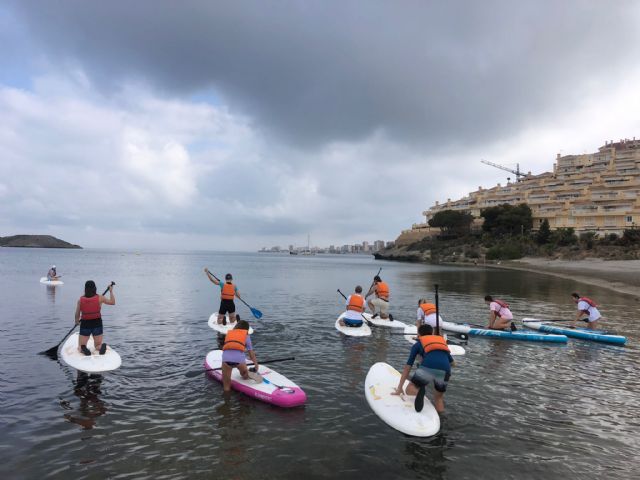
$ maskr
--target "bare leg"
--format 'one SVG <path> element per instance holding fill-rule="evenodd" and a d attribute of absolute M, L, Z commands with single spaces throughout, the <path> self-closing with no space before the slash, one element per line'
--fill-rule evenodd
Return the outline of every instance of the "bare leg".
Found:
<path fill-rule="evenodd" d="M 236 314 L 235 312 L 233 313 L 229 313 L 229 319 L 231 323 L 237 322 L 236 321 Z"/>
<path fill-rule="evenodd" d="M 240 364 L 237 367 L 243 379 L 247 380 L 250 378 L 248 372 L 247 365 L 244 363 Z"/>
<path fill-rule="evenodd" d="M 439 392 L 436 390 L 434 390 L 434 404 L 435 408 L 438 413 L 443 413 L 445 409 L 444 398 L 444 394 L 443 392 Z"/>
<path fill-rule="evenodd" d="M 410 381 L 405 389 L 405 393 L 408 395 L 414 396 L 417 395 L 419 389 L 411 382 Z"/>
<path fill-rule="evenodd" d="M 100 336 L 94 336 L 94 342 L 95 350 L 98 351 L 99 351 L 101 346 L 103 342 L 103 335 L 98 335 Z"/>
<path fill-rule="evenodd" d="M 218 324 L 222 324 L 223 323 L 224 315 L 222 314 L 218 314 L 217 324 L 218 322 Z"/>
<path fill-rule="evenodd" d="M 85 336 L 81 335 L 80 334 L 79 339 L 78 351 L 81 351 L 81 347 L 84 346 L 86 346 L 89 339 L 89 336 Z"/>
<path fill-rule="evenodd" d="M 512 320 L 505 319 L 498 317 L 494 320 L 492 329 L 501 330 L 509 327 Z"/>
<path fill-rule="evenodd" d="M 590 329 L 598 329 L 598 320 L 595 321 L 587 323 L 587 328 Z"/>
<path fill-rule="evenodd" d="M 345 326 L 345 324 L 343 320 L 341 319 L 340 318 L 339 323 L 341 326 Z"/>
<path fill-rule="evenodd" d="M 231 376 L 233 368 L 233 367 L 230 366 L 225 362 L 222 363 L 223 391 L 228 393 L 231 389 Z"/>

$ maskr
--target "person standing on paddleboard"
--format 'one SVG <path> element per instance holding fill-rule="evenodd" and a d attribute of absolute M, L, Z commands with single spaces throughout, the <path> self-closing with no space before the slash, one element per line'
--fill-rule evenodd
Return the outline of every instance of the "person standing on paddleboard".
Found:
<path fill-rule="evenodd" d="M 433 328 L 426 324 L 418 327 L 418 339 L 412 348 L 397 387 L 393 394 L 400 395 L 404 393 L 408 395 L 416 395 L 415 409 L 421 412 L 424 402 L 425 389 L 431 382 L 434 386 L 434 405 L 437 413 L 443 413 L 445 408 L 444 397 L 451 374 L 451 367 L 455 365 L 444 337 L 437 335 L 433 335 Z M 408 378 L 412 367 L 418 355 L 423 356 L 419 367 L 410 380 L 405 392 L 403 388 L 404 384 Z"/>
<path fill-rule="evenodd" d="M 57 274 L 56 266 L 54 265 L 52 265 L 47 274 L 47 280 L 50 281 L 56 281 L 60 278 Z"/>
<path fill-rule="evenodd" d="M 347 298 L 346 303 L 347 310 L 344 316 L 339 322 L 342 326 L 355 327 L 361 327 L 363 324 L 363 318 L 362 314 L 365 310 L 365 301 L 362 295 L 362 287 L 358 285 L 355 289 L 354 293 Z"/>
<path fill-rule="evenodd" d="M 509 328 L 513 331 L 517 330 L 513 321 L 513 316 L 508 304 L 502 300 L 494 299 L 490 295 L 484 296 L 485 304 L 489 305 L 490 311 L 487 329 L 502 330 Z"/>
<path fill-rule="evenodd" d="M 597 329 L 598 325 L 598 321 L 602 318 L 595 302 L 587 297 L 582 297 L 577 293 L 575 292 L 571 294 L 573 300 L 575 304 L 576 302 L 578 311 L 571 325 L 575 327 L 576 321 L 582 320 L 587 323 L 586 327 L 589 329 Z"/>
<path fill-rule="evenodd" d="M 418 328 L 424 324 L 430 325 L 434 328 L 436 328 L 436 304 L 428 303 L 426 299 L 422 298 L 418 300 L 417 318 L 416 323 L 416 328 Z M 439 319 L 440 325 L 444 321 L 440 315 Z"/>
<path fill-rule="evenodd" d="M 387 283 L 382 281 L 380 276 L 376 275 L 369 291 L 366 295 L 365 298 L 375 294 L 375 298 L 368 301 L 367 304 L 374 318 L 379 315 L 381 319 L 393 319 L 393 317 L 388 314 L 389 306 L 389 287 Z M 378 311 L 376 313 L 376 307 Z"/>
<path fill-rule="evenodd" d="M 243 379 L 248 380 L 250 377 L 246 362 L 245 350 L 247 351 L 254 365 L 252 370 L 258 372 L 259 365 L 254 351 L 249 333 L 249 322 L 239 319 L 236 326 L 232 330 L 228 331 L 224 339 L 222 359 L 222 371 L 223 389 L 225 393 L 231 391 L 231 376 L 233 368 L 238 368 L 239 372 Z"/>
<path fill-rule="evenodd" d="M 221 292 L 221 300 L 218 315 L 217 323 L 219 324 L 226 325 L 226 321 L 225 314 L 229 313 L 229 322 L 234 323 L 236 320 L 234 297 L 241 298 L 238 289 L 233 283 L 232 275 L 228 272 L 225 276 L 225 282 L 223 283 L 218 280 L 211 274 L 207 268 L 203 269 L 210 281 L 216 285 L 220 286 Z"/>
<path fill-rule="evenodd" d="M 80 324 L 79 343 L 79 351 L 89 357 L 92 353 L 86 346 L 90 336 L 93 336 L 94 345 L 96 350 L 103 356 L 106 352 L 107 344 L 103 342 L 103 327 L 101 315 L 101 304 L 115 305 L 115 298 L 113 292 L 113 283 L 109 287 L 109 298 L 98 294 L 94 281 L 90 280 L 85 283 L 85 294 L 78 300 L 75 315 L 75 320 L 76 324 Z"/>

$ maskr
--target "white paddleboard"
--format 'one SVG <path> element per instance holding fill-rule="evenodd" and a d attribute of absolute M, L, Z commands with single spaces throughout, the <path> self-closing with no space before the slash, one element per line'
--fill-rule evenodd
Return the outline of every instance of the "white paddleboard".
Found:
<path fill-rule="evenodd" d="M 373 318 L 371 314 L 367 313 L 362 313 L 370 322 L 376 326 L 382 327 L 395 328 L 400 328 L 404 329 L 407 325 L 405 323 L 395 320 L 392 321 L 388 319 L 383 319 L 379 317 Z"/>
<path fill-rule="evenodd" d="M 417 334 L 417 329 L 415 325 L 407 325 L 404 330 L 404 337 L 409 343 L 413 344 L 416 342 Z M 465 355 L 466 351 L 461 345 L 448 344 L 449 349 L 452 356 Z"/>
<path fill-rule="evenodd" d="M 343 312 L 338 318 L 335 323 L 335 328 L 340 332 L 348 336 L 360 337 L 369 336 L 371 335 L 371 328 L 363 321 L 362 326 L 358 327 L 350 327 L 341 325 L 339 322 L 344 316 L 346 314 Z"/>
<path fill-rule="evenodd" d="M 217 313 L 213 313 L 209 318 L 208 323 L 209 327 L 222 335 L 226 335 L 229 330 L 231 330 L 236 327 L 237 322 L 232 322 L 234 323 L 229 322 L 229 318 L 228 315 L 225 315 L 226 319 L 226 325 L 220 324 L 217 323 L 218 315 Z M 249 334 L 253 334 L 254 332 L 253 328 L 250 326 L 249 330 Z"/>
<path fill-rule="evenodd" d="M 41 277 L 40 282 L 40 283 L 53 286 L 59 285 L 63 285 L 64 283 L 63 281 L 59 280 L 48 280 L 47 277 Z"/>
<path fill-rule="evenodd" d="M 107 349 L 105 354 L 101 355 L 95 349 L 93 337 L 89 337 L 87 348 L 92 352 L 92 356 L 86 356 L 78 350 L 79 334 L 75 333 L 68 337 L 61 348 L 61 357 L 64 362 L 71 367 L 87 373 L 99 373 L 114 370 L 120 367 L 122 362 L 120 355 L 107 344 Z"/>
<path fill-rule="evenodd" d="M 414 406 L 415 396 L 401 395 L 392 395 L 398 384 L 401 374 L 387 363 L 380 362 L 373 365 L 366 376 L 365 385 L 365 396 L 370 407 L 383 421 L 396 430 L 411 436 L 426 437 L 435 435 L 440 429 L 440 417 L 428 398 L 425 398 L 423 410 L 417 413 Z M 409 382 L 405 381 L 405 389 Z"/>

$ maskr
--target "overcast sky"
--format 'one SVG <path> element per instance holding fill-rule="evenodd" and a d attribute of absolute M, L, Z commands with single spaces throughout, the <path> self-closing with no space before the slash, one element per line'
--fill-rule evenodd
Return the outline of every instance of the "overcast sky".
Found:
<path fill-rule="evenodd" d="M 386 1 L 139 1 L 131 2 L 41 1 L 18 0 L 0 2 L 0 236 L 24 233 L 51 234 L 86 247 L 252 250 L 264 246 L 306 245 L 307 232 L 316 246 L 394 238 L 413 223 L 425 220 L 420 213 L 437 201 L 457 198 L 478 187 L 505 183 L 510 174 L 479 163 L 483 159 L 537 173 L 551 170 L 556 154 L 593 152 L 607 140 L 640 137 L 640 1 Z"/>

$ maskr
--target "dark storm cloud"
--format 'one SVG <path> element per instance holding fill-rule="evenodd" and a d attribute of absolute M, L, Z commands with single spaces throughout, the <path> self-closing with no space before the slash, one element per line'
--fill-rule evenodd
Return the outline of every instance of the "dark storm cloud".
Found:
<path fill-rule="evenodd" d="M 633 2 L 557 1 L 514 2 L 510 1 L 458 2 L 180 2 L 138 1 L 134 2 L 14 1 L 12 13 L 26 24 L 31 38 L 56 66 L 79 64 L 106 91 L 135 79 L 175 96 L 213 89 L 229 104 L 256 119 L 258 127 L 300 145 L 316 145 L 335 140 L 360 140 L 379 129 L 397 140 L 434 146 L 453 143 L 464 144 L 509 135 L 527 123 L 578 103 L 591 84 L 615 74 L 625 61 L 637 57 L 637 4 Z"/>

